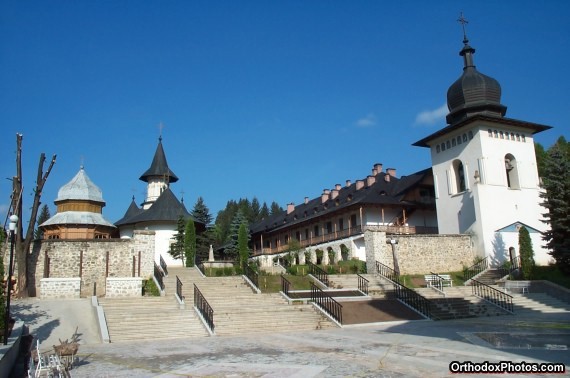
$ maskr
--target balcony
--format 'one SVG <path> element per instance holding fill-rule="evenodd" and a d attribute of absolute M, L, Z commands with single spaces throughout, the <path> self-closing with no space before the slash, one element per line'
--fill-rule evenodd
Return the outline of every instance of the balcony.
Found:
<path fill-rule="evenodd" d="M 363 227 L 361 226 L 351 228 L 312 237 L 298 242 L 301 249 L 333 241 L 344 239 L 353 236 L 363 234 Z M 365 226 L 364 229 L 368 228 L 378 231 L 383 231 L 390 235 L 415 234 L 438 234 L 438 227 L 410 226 Z M 271 247 L 265 247 L 262 249 L 257 249 L 253 251 L 253 256 L 264 254 L 276 254 L 285 252 L 288 248 L 287 244 Z"/>

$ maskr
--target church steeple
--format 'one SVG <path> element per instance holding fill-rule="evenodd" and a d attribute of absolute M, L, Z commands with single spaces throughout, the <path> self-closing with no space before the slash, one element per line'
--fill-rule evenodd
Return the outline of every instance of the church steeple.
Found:
<path fill-rule="evenodd" d="M 139 179 L 142 181 L 147 182 L 147 196 L 145 201 L 143 204 L 143 208 L 147 209 L 171 183 L 178 181 L 178 177 L 174 173 L 168 166 L 162 143 L 162 136 L 160 136 L 158 145 L 155 152 L 150 168 L 143 173 Z"/>
<path fill-rule="evenodd" d="M 462 14 L 458 20 L 462 25 L 463 31 L 463 47 L 459 54 L 464 59 L 463 75 L 449 87 L 447 94 L 447 102 L 449 113 L 446 118 L 448 124 L 453 124 L 475 114 L 481 114 L 502 117 L 506 114 L 506 107 L 500 103 L 501 97 L 501 88 L 498 81 L 477 71 L 475 66 L 473 56 L 476 50 L 469 45 L 469 41 L 466 34 L 465 27 L 467 21 Z"/>

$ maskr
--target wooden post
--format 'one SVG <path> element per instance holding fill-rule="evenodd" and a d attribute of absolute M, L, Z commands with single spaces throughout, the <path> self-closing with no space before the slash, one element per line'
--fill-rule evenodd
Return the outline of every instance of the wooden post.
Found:
<path fill-rule="evenodd" d="M 138 254 L 138 275 L 136 276 L 140 277 L 141 275 L 141 251 L 139 251 Z"/>
<path fill-rule="evenodd" d="M 82 273 L 83 257 L 83 251 L 80 251 L 80 255 L 79 270 L 79 276 L 80 278 L 82 277 Z"/>
<path fill-rule="evenodd" d="M 109 253 L 107 250 L 106 255 L 106 264 L 105 277 L 108 277 L 109 275 Z"/>

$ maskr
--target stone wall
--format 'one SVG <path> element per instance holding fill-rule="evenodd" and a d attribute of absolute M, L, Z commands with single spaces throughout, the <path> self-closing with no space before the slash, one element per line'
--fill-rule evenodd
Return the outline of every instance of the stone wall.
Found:
<path fill-rule="evenodd" d="M 40 281 L 40 297 L 43 299 L 73 299 L 80 298 L 81 284 L 81 278 L 77 277 L 75 278 L 42 278 Z"/>
<path fill-rule="evenodd" d="M 423 235 L 419 234 L 399 235 L 387 235 L 383 232 L 368 228 L 365 232 L 365 237 L 368 272 L 374 271 L 374 259 L 392 268 L 394 264 L 392 244 L 392 239 L 396 242 L 395 246 L 399 264 L 400 274 L 423 274 L 431 272 L 438 273 L 452 271 L 461 271 L 464 266 L 471 266 L 476 256 L 476 252 L 472 245 L 471 237 L 467 235 Z"/>
<path fill-rule="evenodd" d="M 138 297 L 142 296 L 142 287 L 143 277 L 119 277 L 121 278 L 108 277 L 106 280 L 106 297 Z"/>
<path fill-rule="evenodd" d="M 29 270 L 28 275 L 28 282 L 30 296 L 37 296 L 40 292 L 40 283 L 42 278 L 62 278 L 79 277 L 81 281 L 81 298 L 93 295 L 104 296 L 106 291 L 106 277 L 137 277 L 148 278 L 153 275 L 154 267 L 154 231 L 135 231 L 133 239 L 60 240 L 55 239 L 38 241 L 34 245 L 32 252 L 28 257 Z"/>

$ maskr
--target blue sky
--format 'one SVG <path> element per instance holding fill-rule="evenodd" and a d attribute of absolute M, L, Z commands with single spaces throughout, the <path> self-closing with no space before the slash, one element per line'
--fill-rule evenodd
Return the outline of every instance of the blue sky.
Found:
<path fill-rule="evenodd" d="M 259 197 L 260 202 L 301 203 L 305 196 L 316 197 L 326 188 L 368 176 L 374 163 L 397 169 L 398 176 L 410 174 L 430 166 L 429 151 L 410 144 L 445 126 L 446 90 L 462 73 L 460 11 L 469 21 L 467 30 L 478 70 L 500 81 L 508 117 L 555 126 L 535 138 L 548 147 L 562 134 L 569 138 L 570 102 L 569 54 L 570 24 L 570 2 L 564 1 L 279 1 L 4 1 L 0 3 L 0 178 L 0 214 L 4 221 L 12 183 L 4 178 L 15 175 L 15 134 L 23 133 L 24 206 L 29 208 L 40 151 L 58 158 L 41 198 L 54 215 L 57 190 L 76 174 L 82 162 L 90 178 L 101 188 L 107 204 L 102 214 L 114 223 L 123 215 L 133 195 L 140 204 L 144 199 L 146 185 L 137 178 L 149 167 L 156 147 L 160 122 L 168 164 L 180 179 L 171 188 L 190 210 L 200 195 L 214 215 L 231 199 Z"/>

